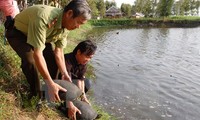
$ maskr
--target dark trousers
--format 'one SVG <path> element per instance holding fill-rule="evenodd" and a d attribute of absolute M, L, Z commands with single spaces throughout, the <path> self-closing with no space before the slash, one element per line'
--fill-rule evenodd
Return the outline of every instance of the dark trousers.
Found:
<path fill-rule="evenodd" d="M 4 24 L 5 29 L 8 30 L 6 29 L 11 29 L 12 28 L 14 24 L 14 20 L 13 17 L 9 16 L 6 16 L 6 20 Z"/>
<path fill-rule="evenodd" d="M 39 97 L 41 97 L 40 90 L 40 80 L 39 75 L 33 56 L 33 47 L 27 43 L 27 36 L 18 30 L 14 28 L 10 29 L 8 29 L 6 33 L 6 38 L 7 36 L 8 41 L 11 46 L 21 59 L 21 67 L 24 74 L 30 86 L 30 94 L 31 96 L 35 96 L 39 95 Z M 52 47 L 52 46 L 49 42 L 48 44 L 47 42 L 46 47 L 43 52 L 44 57 L 46 61 L 48 69 L 53 80 L 56 76 L 57 66 L 55 59 L 54 54 Z"/>
<path fill-rule="evenodd" d="M 84 78 L 85 88 L 84 86 L 85 92 L 86 93 L 87 93 L 91 87 L 92 85 L 92 84 L 91 80 L 86 78 L 85 80 Z M 77 79 L 73 79 L 72 81 L 76 86 L 77 84 Z"/>

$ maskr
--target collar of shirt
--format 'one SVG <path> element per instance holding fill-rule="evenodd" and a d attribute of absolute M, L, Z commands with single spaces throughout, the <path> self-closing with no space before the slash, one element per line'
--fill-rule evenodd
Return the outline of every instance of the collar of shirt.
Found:
<path fill-rule="evenodd" d="M 62 13 L 58 16 L 57 21 L 55 27 L 57 29 L 62 29 L 62 21 L 63 13 L 62 15 L 63 11 L 64 10 L 59 11 Z"/>
<path fill-rule="evenodd" d="M 74 65 L 78 66 L 81 65 L 77 63 L 79 62 L 77 61 L 74 53 L 72 51 L 71 55 L 72 57 L 72 61 Z"/>
<path fill-rule="evenodd" d="M 69 67 L 68 72 L 69 70 L 72 78 L 73 79 L 83 79 L 83 76 L 86 70 L 86 65 L 78 64 L 78 61 L 76 59 L 75 54 L 73 54 L 73 52 L 70 53 L 65 56 L 65 58 L 68 62 Z"/>

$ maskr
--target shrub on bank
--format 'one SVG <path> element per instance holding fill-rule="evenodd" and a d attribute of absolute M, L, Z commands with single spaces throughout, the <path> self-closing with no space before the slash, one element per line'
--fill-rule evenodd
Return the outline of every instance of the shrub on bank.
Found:
<path fill-rule="evenodd" d="M 135 23 L 137 22 L 130 19 L 104 19 L 100 20 L 92 19 L 94 20 L 90 20 L 89 23 L 94 26 L 122 26 L 127 25 L 125 26 L 132 25 L 137 24 Z"/>
<path fill-rule="evenodd" d="M 195 27 L 200 25 L 200 17 L 183 17 L 173 16 L 173 17 L 155 18 L 133 18 L 119 19 L 121 18 L 115 19 L 102 19 L 98 20 L 94 19 L 89 21 L 91 25 L 96 26 L 125 26 L 142 27 L 159 27 L 165 25 L 163 26 L 170 27 Z"/>

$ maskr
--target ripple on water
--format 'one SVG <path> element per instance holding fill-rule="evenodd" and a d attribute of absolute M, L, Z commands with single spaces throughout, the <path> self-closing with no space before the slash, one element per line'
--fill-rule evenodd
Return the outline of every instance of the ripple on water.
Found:
<path fill-rule="evenodd" d="M 126 29 L 116 30 L 121 34 L 115 35 L 116 31 L 110 32 L 103 36 L 102 41 L 99 37 L 100 41 L 97 52 L 92 60 L 97 78 L 94 87 L 94 95 L 98 102 L 112 114 L 113 114 L 122 120 L 143 119 L 159 120 L 163 119 L 176 120 L 195 120 L 200 118 L 199 110 L 200 112 L 200 106 L 199 102 L 200 94 L 200 68 L 199 70 L 200 62 L 200 56 L 199 51 L 200 41 L 197 39 L 200 38 L 200 28 L 189 28 L 185 29 L 181 28 L 158 28 L 152 29 L 148 28 L 146 29 Z"/>

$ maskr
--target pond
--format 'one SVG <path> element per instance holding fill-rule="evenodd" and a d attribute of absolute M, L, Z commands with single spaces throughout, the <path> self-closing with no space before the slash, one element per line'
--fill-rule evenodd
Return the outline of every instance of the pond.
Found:
<path fill-rule="evenodd" d="M 108 29 L 106 28 L 95 28 L 92 32 L 91 37 L 96 36 L 95 39 L 98 49 L 94 57 L 91 61 L 92 64 L 95 69 L 96 80 L 93 86 L 94 92 L 94 98 L 97 104 L 103 107 L 108 112 L 120 120 L 198 120 L 200 117 L 199 110 L 200 112 L 200 27 L 195 28 L 113 28 Z"/>

